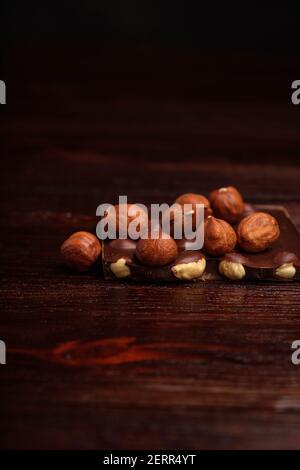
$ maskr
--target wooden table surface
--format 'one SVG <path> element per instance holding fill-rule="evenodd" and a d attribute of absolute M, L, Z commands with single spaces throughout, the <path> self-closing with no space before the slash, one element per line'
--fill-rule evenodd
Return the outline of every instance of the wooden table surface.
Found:
<path fill-rule="evenodd" d="M 93 228 L 93 219 L 97 205 L 103 202 L 115 202 L 119 194 L 126 194 L 134 202 L 170 202 L 181 193 L 189 191 L 205 193 L 216 187 L 231 184 L 238 186 L 249 202 L 284 204 L 300 229 L 299 159 L 300 147 L 300 108 L 292 105 L 290 99 L 290 81 L 299 78 L 296 59 L 282 55 L 209 53 L 147 49 L 49 48 L 8 50 L 5 58 L 8 104 L 1 108 L 1 205 L 1 302 L 0 337 L 7 345 L 7 365 L 1 367 L 1 397 L 0 444 L 2 448 L 41 449 L 207 449 L 300 448 L 300 368 L 291 363 L 291 343 L 300 337 L 300 285 L 295 283 L 278 284 L 206 283 L 171 285 L 143 285 L 104 281 L 98 270 L 85 274 L 73 274 L 60 265 L 59 246 L 72 231 Z"/>

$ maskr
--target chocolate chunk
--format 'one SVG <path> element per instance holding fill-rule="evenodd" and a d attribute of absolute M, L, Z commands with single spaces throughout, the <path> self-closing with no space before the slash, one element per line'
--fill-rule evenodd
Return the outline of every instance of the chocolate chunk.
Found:
<path fill-rule="evenodd" d="M 226 260 L 234 263 L 247 264 L 249 261 L 247 257 L 247 256 L 242 253 L 238 252 L 230 252 L 232 253 L 227 253 L 224 257 Z"/>
<path fill-rule="evenodd" d="M 114 262 L 121 258 L 124 258 L 128 260 L 132 260 L 136 249 L 136 242 L 132 240 L 128 239 L 115 239 L 117 240 L 103 241 L 103 259 L 107 260 L 111 262 Z"/>
<path fill-rule="evenodd" d="M 274 267 L 278 267 L 284 264 L 293 263 L 291 264 L 298 265 L 299 263 L 299 259 L 296 254 L 291 252 L 285 251 L 281 251 L 277 253 L 276 253 L 273 259 Z"/>
<path fill-rule="evenodd" d="M 224 257 L 216 257 L 206 256 L 206 268 L 201 280 L 209 281 L 212 280 L 226 280 L 219 273 L 219 262 L 224 259 L 230 262 L 243 264 L 246 274 L 242 282 L 252 281 L 272 281 L 283 282 L 276 274 L 276 270 L 282 265 L 292 263 L 296 268 L 296 272 L 294 277 L 288 282 L 300 281 L 300 236 L 296 228 L 291 221 L 285 209 L 279 206 L 257 206 L 254 210 L 258 210 L 268 212 L 276 218 L 280 226 L 281 234 L 279 238 L 271 248 L 261 253 L 247 253 L 237 248 L 234 252 L 226 254 Z M 122 240 L 104 241 L 102 255 L 105 279 L 115 279 L 110 269 L 110 264 L 121 258 L 126 258 L 126 264 L 130 265 L 130 276 L 127 278 L 137 281 L 148 281 L 156 283 L 161 282 L 179 282 L 172 273 L 172 266 L 180 264 L 187 264 L 191 262 L 199 261 L 205 255 L 199 251 L 191 251 L 186 249 L 193 240 L 176 240 L 178 248 L 179 254 L 174 262 L 169 265 L 157 268 L 150 267 L 140 264 L 134 255 L 136 246 L 136 242 L 131 240 Z"/>

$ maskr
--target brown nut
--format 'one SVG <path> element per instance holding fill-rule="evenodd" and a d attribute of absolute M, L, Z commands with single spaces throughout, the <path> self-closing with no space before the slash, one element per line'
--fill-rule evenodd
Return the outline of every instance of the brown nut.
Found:
<path fill-rule="evenodd" d="M 140 239 L 137 244 L 136 249 L 136 255 L 140 262 L 146 265 L 151 266 L 163 266 L 168 264 L 175 260 L 177 256 L 178 252 L 177 245 L 173 238 L 165 234 L 163 235 L 167 238 L 162 238 L 163 234 L 161 233 L 158 239 Z"/>
<path fill-rule="evenodd" d="M 210 215 L 205 222 L 204 229 L 204 250 L 209 254 L 213 256 L 219 256 L 232 251 L 236 245 L 237 239 L 234 229 L 225 221 L 214 217 Z"/>
<path fill-rule="evenodd" d="M 246 251 L 255 253 L 263 251 L 270 247 L 278 238 L 280 234 L 280 230 L 277 222 L 275 218 L 269 214 L 262 212 L 256 212 L 244 218 L 238 226 L 237 230 L 238 242 L 241 248 L 242 248 Z"/>
<path fill-rule="evenodd" d="M 61 249 L 61 253 L 63 261 L 66 265 L 75 270 L 79 272 L 87 271 L 98 258 L 101 252 L 101 245 L 99 241 L 96 236 L 91 233 L 83 231 L 81 231 L 73 234 L 62 244 Z"/>
<path fill-rule="evenodd" d="M 130 223 L 138 217 L 140 218 L 141 223 L 136 228 L 137 231 L 141 231 L 148 226 L 148 215 L 141 207 L 136 204 L 122 204 L 114 206 L 115 212 L 115 216 L 112 209 L 108 209 L 105 214 L 108 218 L 112 218 L 116 217 L 116 232 L 118 235 L 121 223 L 127 230 Z"/>
<path fill-rule="evenodd" d="M 210 200 L 214 215 L 230 223 L 236 223 L 240 218 L 244 210 L 244 203 L 243 199 L 241 195 L 236 188 L 230 186 L 214 190 L 210 195 Z"/>
<path fill-rule="evenodd" d="M 204 217 L 206 218 L 213 213 L 211 209 L 209 200 L 204 196 L 199 194 L 191 193 L 187 193 L 178 197 L 175 201 L 175 203 L 177 203 L 183 206 L 185 204 L 191 204 L 193 205 L 192 210 L 194 211 L 193 218 L 193 225 L 195 230 L 195 224 L 196 220 L 195 207 L 196 204 L 203 204 L 204 206 Z"/>

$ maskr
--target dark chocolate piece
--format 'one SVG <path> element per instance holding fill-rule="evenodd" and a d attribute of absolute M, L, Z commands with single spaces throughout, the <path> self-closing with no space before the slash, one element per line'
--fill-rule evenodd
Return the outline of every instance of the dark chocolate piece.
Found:
<path fill-rule="evenodd" d="M 243 265 L 247 263 L 248 261 L 248 259 L 246 255 L 240 252 L 233 251 L 235 252 L 227 253 L 223 258 L 231 262 L 243 264 Z"/>
<path fill-rule="evenodd" d="M 103 246 L 105 246 L 105 261 L 116 262 L 118 259 L 123 258 L 133 260 L 134 255 L 136 248 L 136 242 L 132 240 L 128 239 L 117 239 L 115 240 L 103 241 Z"/>
<path fill-rule="evenodd" d="M 176 240 L 178 247 L 179 254 L 175 261 L 171 264 L 160 268 L 153 268 L 142 265 L 134 255 L 136 242 L 129 240 L 119 240 L 107 241 L 103 243 L 103 265 L 105 278 L 112 279 L 116 278 L 109 267 L 111 263 L 123 258 L 130 269 L 130 274 L 127 279 L 138 281 L 167 282 L 182 282 L 173 275 L 172 271 L 172 267 L 178 264 L 186 264 L 192 262 L 198 261 L 205 256 L 206 260 L 206 269 L 201 279 L 204 281 L 217 280 L 226 280 L 219 272 L 219 264 L 223 259 L 229 261 L 242 264 L 246 273 L 243 281 L 259 280 L 272 281 L 300 281 L 300 236 L 296 228 L 291 221 L 285 209 L 280 206 L 256 206 L 255 209 L 269 213 L 276 218 L 280 226 L 281 234 L 279 238 L 271 248 L 261 253 L 248 253 L 237 248 L 234 252 L 227 254 L 223 257 L 213 257 L 207 256 L 199 251 L 191 251 L 186 249 L 191 240 Z M 290 279 L 282 279 L 278 277 L 276 270 L 285 264 L 292 264 L 297 269 L 294 277 Z"/>
<path fill-rule="evenodd" d="M 275 267 L 278 267 L 284 264 L 291 263 L 292 263 L 295 265 L 299 265 L 299 259 L 295 253 L 293 253 L 286 251 L 281 251 L 274 255 L 273 262 Z"/>

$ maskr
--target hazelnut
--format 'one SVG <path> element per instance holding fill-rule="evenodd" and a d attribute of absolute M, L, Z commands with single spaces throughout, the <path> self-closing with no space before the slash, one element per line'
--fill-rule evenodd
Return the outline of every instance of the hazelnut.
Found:
<path fill-rule="evenodd" d="M 252 214 L 251 214 L 243 219 L 238 226 L 237 231 L 238 240 L 240 247 L 246 251 L 255 253 L 263 251 L 270 247 L 278 238 L 280 234 L 279 226 L 275 218 L 269 214 L 262 212 L 257 212 Z"/>
<path fill-rule="evenodd" d="M 190 281 L 197 279 L 201 277 L 205 270 L 206 266 L 206 261 L 204 257 L 197 261 L 186 263 L 178 264 L 172 267 L 172 272 L 177 279 Z"/>
<path fill-rule="evenodd" d="M 275 274 L 278 278 L 285 279 L 293 279 L 296 273 L 296 269 L 293 264 L 294 263 L 285 263 L 276 269 Z"/>
<path fill-rule="evenodd" d="M 121 258 L 116 261 L 117 262 L 111 263 L 110 268 L 114 275 L 118 278 L 125 278 L 129 276 L 131 274 L 130 269 L 127 265 L 126 263 L 126 259 L 125 258 Z"/>
<path fill-rule="evenodd" d="M 65 264 L 75 270 L 79 272 L 87 271 L 98 258 L 101 252 L 101 245 L 99 241 L 96 236 L 91 233 L 83 231 L 81 231 L 73 234 L 62 244 L 61 248 L 61 252 L 62 258 Z"/>
<path fill-rule="evenodd" d="M 182 207 L 185 204 L 192 204 L 193 216 L 192 221 L 194 231 L 197 227 L 196 226 L 196 207 L 195 209 L 196 204 L 203 204 L 204 208 L 204 218 L 206 218 L 213 213 L 211 209 L 209 200 L 204 196 L 199 194 L 190 193 L 186 193 L 178 197 L 175 201 L 175 203 L 179 203 Z"/>
<path fill-rule="evenodd" d="M 209 216 L 205 222 L 204 229 L 204 250 L 209 254 L 215 256 L 219 256 L 231 252 L 234 248 L 236 244 L 237 240 L 236 235 L 234 230 L 226 221 Z"/>
<path fill-rule="evenodd" d="M 148 227 L 148 215 L 141 207 L 136 204 L 121 204 L 113 206 L 115 210 L 116 224 L 116 233 L 118 234 L 121 225 L 128 229 L 129 224 L 138 217 L 140 218 L 141 222 L 141 227 L 139 224 L 136 228 L 137 231 L 141 231 L 146 227 Z M 108 209 L 105 215 L 112 218 L 114 217 L 114 212 L 110 209 Z"/>
<path fill-rule="evenodd" d="M 230 186 L 214 190 L 210 195 L 210 200 L 211 206 L 215 215 L 220 218 L 230 223 L 236 223 L 240 218 L 243 213 L 244 209 L 244 203 L 243 199 L 241 195 L 236 188 Z"/>
<path fill-rule="evenodd" d="M 246 273 L 245 274 L 245 269 L 243 265 L 241 263 L 233 262 L 226 260 L 222 260 L 219 265 L 219 270 L 220 274 L 226 277 L 231 280 L 240 280 L 244 278 Z"/>
<path fill-rule="evenodd" d="M 173 238 L 172 238 L 166 234 L 161 233 L 157 239 L 140 239 L 136 246 L 136 255 L 140 262 L 146 265 L 151 266 L 163 266 L 168 264 L 172 262 L 177 256 L 178 252 L 177 245 Z"/>

